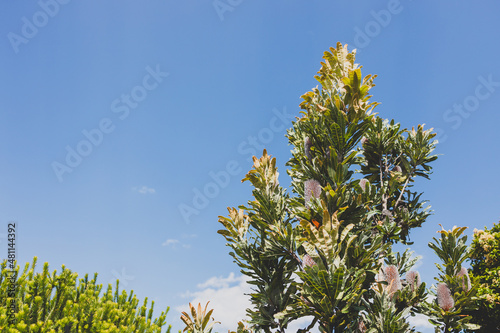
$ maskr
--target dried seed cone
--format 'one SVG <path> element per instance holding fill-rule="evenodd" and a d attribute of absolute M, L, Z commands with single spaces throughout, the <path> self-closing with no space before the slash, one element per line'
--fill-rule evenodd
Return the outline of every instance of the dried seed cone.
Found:
<path fill-rule="evenodd" d="M 454 306 L 454 301 L 452 297 L 451 292 L 447 285 L 444 283 L 439 283 L 437 286 L 437 296 L 438 304 L 442 309 L 446 311 L 450 311 Z"/>
<path fill-rule="evenodd" d="M 300 296 L 300 298 L 307 306 L 311 307 L 314 305 L 304 297 L 302 296 Z"/>
<path fill-rule="evenodd" d="M 402 168 L 399 166 L 395 166 L 392 170 L 393 171 L 402 173 L 400 172 L 402 172 Z"/>
<path fill-rule="evenodd" d="M 312 156 L 311 151 L 312 143 L 309 137 L 306 137 L 304 141 L 304 152 L 306 156 L 309 160 L 312 160 Z"/>
<path fill-rule="evenodd" d="M 391 211 L 387 210 L 389 209 L 385 209 L 382 211 L 382 215 L 387 216 L 390 218 L 393 216 Z"/>

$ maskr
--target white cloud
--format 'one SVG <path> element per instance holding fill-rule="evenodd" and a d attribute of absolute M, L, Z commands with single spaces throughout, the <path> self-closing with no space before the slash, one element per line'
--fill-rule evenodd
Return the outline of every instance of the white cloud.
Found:
<path fill-rule="evenodd" d="M 180 241 L 176 239 L 168 239 L 162 243 L 162 246 L 168 246 L 172 245 L 174 246 L 179 243 L 180 243 Z"/>
<path fill-rule="evenodd" d="M 177 249 L 177 246 L 181 246 L 183 248 L 187 249 L 191 248 L 191 244 L 188 244 L 180 242 L 180 240 L 176 239 L 168 239 L 161 244 L 163 246 L 169 246 L 175 249 Z"/>
<path fill-rule="evenodd" d="M 142 194 L 155 194 L 156 192 L 157 191 L 153 188 L 150 188 L 146 186 L 139 187 L 141 188 L 134 187 L 133 190 L 138 192 Z"/>
<path fill-rule="evenodd" d="M 210 301 L 207 309 L 214 309 L 213 316 L 215 320 L 222 323 L 214 326 L 214 331 L 222 332 L 228 330 L 236 330 L 238 321 L 245 319 L 246 315 L 246 309 L 252 306 L 247 294 L 251 292 L 250 286 L 246 281 L 246 277 L 242 275 L 237 277 L 231 272 L 228 277 L 213 277 L 197 285 L 198 291 L 192 292 L 188 291 L 181 296 L 190 300 L 185 304 L 175 308 L 179 313 L 183 311 L 189 312 L 189 307 L 188 303 L 192 303 L 195 307 L 199 302 L 204 309 L 206 302 Z"/>
<path fill-rule="evenodd" d="M 240 281 L 241 277 L 236 278 L 234 273 L 232 271 L 227 278 L 219 277 L 213 277 L 204 282 L 197 285 L 198 289 L 205 289 L 210 287 L 217 288 L 229 288 L 229 285 Z"/>
<path fill-rule="evenodd" d="M 213 277 L 197 285 L 198 291 L 192 292 L 188 291 L 181 296 L 190 300 L 181 306 L 175 308 L 179 313 L 184 311 L 189 313 L 189 303 L 196 307 L 200 302 L 203 309 L 209 300 L 208 309 L 214 309 L 213 316 L 215 321 L 221 322 L 215 325 L 214 331 L 223 332 L 227 330 L 236 330 L 238 322 L 246 319 L 246 309 L 251 307 L 250 298 L 247 294 L 251 293 L 251 287 L 247 282 L 247 277 L 243 275 L 237 276 L 232 272 L 226 277 Z M 287 331 L 295 332 L 308 326 L 312 321 L 312 317 L 305 317 L 292 322 L 288 326 Z M 320 331 L 315 327 L 309 331 L 315 333 Z"/>
<path fill-rule="evenodd" d="M 292 332 L 296 332 L 300 329 L 303 329 L 307 327 L 312 323 L 313 317 L 311 316 L 306 316 L 308 317 L 303 317 L 291 322 L 290 323 L 287 328 L 287 331 Z M 316 324 L 312 329 L 307 332 L 311 333 L 315 333 L 319 332 L 318 324 Z"/>
<path fill-rule="evenodd" d="M 418 255 L 414 253 L 412 257 L 412 259 L 414 258 L 418 258 L 418 260 L 413 267 L 412 270 L 418 270 L 423 264 L 423 260 L 424 256 L 422 255 Z"/>
<path fill-rule="evenodd" d="M 418 314 L 414 317 L 410 317 L 408 320 L 410 324 L 414 326 L 420 331 L 425 333 L 426 332 L 434 332 L 434 326 L 428 321 L 428 317 L 424 315 L 420 314 Z"/>
<path fill-rule="evenodd" d="M 413 317 L 408 317 L 408 322 L 412 325 L 416 327 L 419 332 L 426 333 L 433 333 L 435 332 L 434 327 L 428 320 L 430 318 L 426 316 L 421 314 L 417 314 Z M 430 294 L 428 294 L 426 298 L 426 302 L 433 302 L 435 298 L 435 296 Z"/>
<path fill-rule="evenodd" d="M 182 238 L 195 238 L 199 236 L 196 234 L 182 234 Z"/>
<path fill-rule="evenodd" d="M 183 305 L 174 308 L 180 313 L 184 311 L 189 313 L 189 303 L 196 307 L 200 302 L 203 309 L 209 300 L 208 309 L 214 309 L 212 316 L 214 320 L 221 323 L 214 326 L 214 331 L 223 332 L 227 330 L 236 330 L 238 321 L 246 319 L 246 309 L 251 307 L 250 299 L 248 295 L 251 291 L 251 287 L 247 282 L 247 277 L 243 275 L 237 276 L 232 272 L 226 277 L 212 277 L 196 286 L 198 290 L 193 292 L 187 291 L 180 296 L 189 300 Z M 414 317 L 410 317 L 409 322 L 423 333 L 433 332 L 433 326 L 428 322 L 428 318 L 423 315 L 417 315 Z M 305 329 L 312 321 L 312 317 L 305 317 L 291 322 L 286 331 L 295 332 L 299 329 Z M 308 332 L 319 333 L 318 324 Z"/>

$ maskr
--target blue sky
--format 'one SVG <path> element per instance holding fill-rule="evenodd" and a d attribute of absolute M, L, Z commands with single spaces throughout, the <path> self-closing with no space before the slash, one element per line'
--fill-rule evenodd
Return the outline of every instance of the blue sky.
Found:
<path fill-rule="evenodd" d="M 101 284 L 120 277 L 125 288 L 156 301 L 158 308 L 172 307 L 166 320 L 180 330 L 179 310 L 192 300 L 213 301 L 216 319 L 223 321 L 218 330 L 233 328 L 245 300 L 239 296 L 246 287 L 218 231 L 217 215 L 226 215 L 226 207 L 242 204 L 250 199 L 250 185 L 239 182 L 251 165 L 249 157 L 264 146 L 278 161 L 282 184 L 290 184 L 284 165 L 290 156 L 290 148 L 283 134 L 299 111 L 300 96 L 317 84 L 313 77 L 318 70 L 323 52 L 340 41 L 358 49 L 357 62 L 363 65 L 363 74 L 378 74 L 372 100 L 382 103 L 376 110 L 382 118 L 393 118 L 407 128 L 422 123 L 438 129 L 440 142 L 432 180 L 419 183 L 435 213 L 423 227 L 412 232 L 413 250 L 424 257 L 420 269 L 426 282 L 433 283 L 435 257 L 426 246 L 442 224 L 447 229 L 455 225 L 466 225 L 470 236 L 474 228 L 490 227 L 499 220 L 499 139 L 500 67 L 498 62 L 500 29 L 498 2 L 442 1 L 358 1 L 354 3 L 323 1 L 253 1 L 237 0 L 199 1 L 96 1 L 43 0 L 37 1 L 3 1 L 0 5 L 0 148 L 0 221 L 4 226 L 0 236 L 5 248 L 7 222 L 18 221 L 18 261 L 29 262 L 35 255 L 56 270 L 63 264 L 80 274 L 98 272 Z M 210 195 L 206 200 L 200 199 L 197 191 Z"/>

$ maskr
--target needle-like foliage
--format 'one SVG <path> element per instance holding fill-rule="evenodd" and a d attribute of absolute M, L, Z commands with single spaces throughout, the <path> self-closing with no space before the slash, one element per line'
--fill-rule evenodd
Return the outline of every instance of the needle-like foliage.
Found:
<path fill-rule="evenodd" d="M 54 333 L 58 332 L 73 333 L 87 332 L 96 333 L 160 333 L 165 324 L 165 320 L 168 309 L 154 320 L 153 315 L 154 301 L 148 311 L 148 299 L 146 298 L 141 307 L 132 290 L 129 294 L 124 290 L 119 293 L 119 281 L 117 280 L 115 290 L 109 285 L 104 293 L 101 293 L 103 285 L 97 284 L 97 272 L 91 280 L 87 275 L 79 280 L 77 274 L 63 266 L 61 272 L 54 271 L 50 274 L 47 262 L 40 273 L 35 273 L 36 256 L 31 265 L 27 263 L 22 271 L 17 264 L 8 263 L 6 259 L 1 265 L 0 288 L 0 331 L 8 333 Z M 169 325 L 164 332 L 169 333 L 171 328 Z"/>

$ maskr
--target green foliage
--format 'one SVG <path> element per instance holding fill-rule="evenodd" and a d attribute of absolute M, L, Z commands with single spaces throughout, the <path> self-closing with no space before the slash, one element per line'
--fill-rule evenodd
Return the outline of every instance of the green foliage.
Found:
<path fill-rule="evenodd" d="M 90 281 L 87 275 L 83 278 L 77 280 L 78 276 L 63 266 L 61 272 L 49 272 L 49 266 L 46 262 L 41 273 L 35 273 L 36 256 L 31 265 L 27 263 L 21 273 L 19 265 L 13 265 L 12 269 L 8 269 L 6 260 L 1 264 L 0 289 L 0 324 L 1 332 L 15 333 L 20 332 L 38 333 L 47 332 L 90 332 L 94 333 L 109 332 L 130 332 L 159 333 L 165 324 L 165 320 L 168 309 L 157 318 L 153 320 L 153 313 L 154 301 L 148 311 L 147 297 L 141 307 L 132 290 L 128 295 L 126 291 L 119 292 L 119 280 L 114 293 L 110 284 L 105 293 L 100 297 L 102 285 L 96 284 L 97 272 Z M 9 318 L 8 311 L 13 303 L 15 304 L 14 319 Z M 170 325 L 166 332 L 170 332 Z"/>
<path fill-rule="evenodd" d="M 495 224 L 490 230 L 474 230 L 474 236 L 472 245 L 471 264 L 472 268 L 471 277 L 477 278 L 479 285 L 477 305 L 478 309 L 470 312 L 476 322 L 482 326 L 478 332 L 495 332 L 500 331 L 500 224 Z"/>
<path fill-rule="evenodd" d="M 252 332 L 248 327 L 244 325 L 244 323 L 240 321 L 239 323 L 238 321 L 238 327 L 236 332 L 232 331 L 228 332 L 231 333 L 250 333 Z"/>
<path fill-rule="evenodd" d="M 443 263 L 444 264 L 435 264 L 440 272 L 439 277 L 435 278 L 438 284 L 434 302 L 426 303 L 426 313 L 430 318 L 430 322 L 435 326 L 437 330 L 444 332 L 459 332 L 465 329 L 474 330 L 480 327 L 470 321 L 473 319 L 468 313 L 476 308 L 476 296 L 478 289 L 477 283 L 470 284 L 466 269 L 462 267 L 462 263 L 469 257 L 471 249 L 466 244 L 467 236 L 460 237 L 466 227 L 455 227 L 448 231 L 444 230 L 438 231 L 441 235 L 440 239 L 433 238 L 434 243 L 429 243 L 429 247 L 433 249 Z M 462 276 L 461 272 L 466 272 Z"/>
<path fill-rule="evenodd" d="M 384 291 L 380 293 L 375 293 L 374 297 L 371 303 L 366 302 L 366 313 L 362 313 L 363 325 L 370 328 L 366 333 L 400 333 L 415 332 L 410 326 L 406 319 L 410 313 L 410 308 L 406 308 L 402 311 L 398 311 L 395 304 L 389 294 Z"/>
<path fill-rule="evenodd" d="M 405 318 L 408 314 L 413 315 L 423 312 L 423 305 L 428 295 L 425 283 L 421 283 L 419 274 L 415 271 L 411 271 L 412 267 L 415 265 L 419 258 L 412 258 L 413 252 L 406 249 L 402 254 L 391 252 L 385 258 L 386 267 L 393 265 L 401 276 L 405 275 L 405 279 L 401 279 L 402 284 L 401 288 L 394 293 L 391 298 L 394 307 L 398 316 L 402 313 L 406 314 L 401 318 Z M 382 288 L 378 285 L 376 296 L 380 300 L 379 302 L 383 304 L 387 303 L 386 297 L 382 296 L 388 288 L 386 287 Z M 393 309 L 389 312 L 384 313 L 387 315 L 393 313 Z"/>
<path fill-rule="evenodd" d="M 360 303 L 363 295 L 367 290 L 366 280 L 373 279 L 380 265 L 376 260 L 370 260 L 384 249 L 380 236 L 368 246 L 364 246 L 366 239 L 359 239 L 357 235 L 350 233 L 353 225 L 345 226 L 342 230 L 342 223 L 337 218 L 336 214 L 330 216 L 327 210 L 324 210 L 323 224 L 317 228 L 307 221 L 302 220 L 300 224 L 304 231 L 303 236 L 298 239 L 308 256 L 315 262 L 311 266 L 305 265 L 302 270 L 297 273 L 301 281 L 295 283 L 297 290 L 296 301 L 283 312 L 278 314 L 278 318 L 288 316 L 293 319 L 305 316 L 312 316 L 319 324 L 321 330 L 327 332 L 347 329 L 356 320 L 357 316 L 352 310 Z"/>
<path fill-rule="evenodd" d="M 442 235 L 440 239 L 433 238 L 434 243 L 429 243 L 429 247 L 435 252 L 444 264 L 435 264 L 441 273 L 439 276 L 439 281 L 444 282 L 446 276 L 456 276 L 462 267 L 462 263 L 470 256 L 470 249 L 466 244 L 467 236 L 459 237 L 468 227 L 455 227 L 450 231 L 442 230 L 438 232 Z"/>
<path fill-rule="evenodd" d="M 285 330 L 289 320 L 285 318 L 277 320 L 274 316 L 285 309 L 292 301 L 291 297 L 296 291 L 292 277 L 299 263 L 296 259 L 296 251 L 295 236 L 285 204 L 288 198 L 284 191 L 279 185 L 275 158 L 271 158 L 264 150 L 264 156 L 260 159 L 254 158 L 254 170 L 250 171 L 244 179 L 250 181 L 254 187 L 253 194 L 256 200 L 249 202 L 249 207 L 242 207 L 238 210 L 234 208 L 229 209 L 229 218 L 220 217 L 219 221 L 227 228 L 218 232 L 226 238 L 233 250 L 230 254 L 242 269 L 242 273 L 248 275 L 251 283 L 256 289 L 250 296 L 254 309 L 247 309 L 250 319 L 250 323 L 257 328 L 268 332 L 273 329 Z"/>
<path fill-rule="evenodd" d="M 378 118 L 369 124 L 369 128 L 365 135 L 363 146 L 363 153 L 359 158 L 362 172 L 370 183 L 380 188 L 379 193 L 379 205 L 373 208 L 381 211 L 390 213 L 389 218 L 393 223 L 402 229 L 397 232 L 386 232 L 387 239 L 401 240 L 406 243 L 410 228 L 420 227 L 429 215 L 428 209 L 420 199 L 421 194 L 411 191 L 412 184 L 417 176 L 429 179 L 430 169 L 429 163 L 435 160 L 437 156 L 431 154 L 436 143 L 432 140 L 435 135 L 428 130 L 424 130 L 422 125 L 410 131 L 400 128 L 399 124 Z"/>
<path fill-rule="evenodd" d="M 224 229 L 218 232 L 224 236 L 232 250 L 230 254 L 244 273 L 250 277 L 252 309 L 247 309 L 251 330 L 284 332 L 291 321 L 306 316 L 312 316 L 311 324 L 299 332 L 305 332 L 317 324 L 322 332 L 398 332 L 413 331 L 407 321 L 409 316 L 421 311 L 421 304 L 427 295 L 424 284 L 420 283 L 415 272 L 407 273 L 415 262 L 407 251 L 403 255 L 392 253 L 391 244 L 399 242 L 409 245 L 409 231 L 422 225 L 430 213 L 419 193 L 412 190 L 416 178 L 429 178 L 431 171 L 430 163 L 437 158 L 432 152 L 436 143 L 433 139 L 435 134 L 419 125 L 417 129 L 405 130 L 392 120 L 384 120 L 371 112 L 378 103 L 369 101 L 375 75 L 362 76 L 361 67 L 355 63 L 355 52 L 340 44 L 324 53 L 322 65 L 316 78 L 320 85 L 302 96 L 301 114 L 286 135 L 293 148 L 287 171 L 292 180 L 291 195 L 279 186 L 276 162 L 265 150 L 261 158 L 254 157 L 254 166 L 244 179 L 252 182 L 254 199 L 245 206 L 229 209 L 229 217 L 219 217 Z M 406 274 L 415 280 L 403 283 L 400 274 Z M 389 266 L 384 267 L 384 258 Z"/>
<path fill-rule="evenodd" d="M 416 177 L 429 178 L 431 171 L 430 163 L 438 157 L 432 154 L 436 143 L 433 139 L 436 135 L 429 130 L 424 130 L 422 125 L 410 131 L 401 128 L 394 120 L 388 121 L 372 114 L 372 110 L 379 103 L 369 102 L 369 90 L 374 86 L 373 80 L 376 76 L 369 75 L 361 79 L 361 67 L 354 63 L 355 51 L 348 53 L 346 46 L 338 44 L 336 49 L 332 48 L 324 56 L 325 61 L 316 77 L 323 89 L 315 88 L 301 97 L 305 100 L 301 103 L 303 117 L 294 122 L 294 128 L 288 131 L 289 143 L 294 146 L 292 159 L 286 164 L 292 168 L 288 172 L 292 179 L 292 191 L 304 197 L 303 182 L 309 179 L 317 180 L 324 188 L 326 195 L 332 197 L 326 200 L 330 212 L 339 211 L 339 217 L 347 223 L 353 223 L 359 227 L 367 227 L 364 217 L 375 217 L 371 219 L 372 226 L 381 224 L 380 231 L 386 241 L 408 243 L 409 230 L 422 224 L 430 214 L 420 193 L 411 190 Z M 361 173 L 370 184 L 370 190 L 365 192 L 355 187 L 355 182 L 360 182 L 353 177 L 355 172 Z M 309 218 L 307 209 L 299 210 L 300 206 L 304 207 L 304 202 L 300 200 L 293 204 L 302 218 Z M 306 142 L 310 143 L 311 148 L 306 147 Z M 377 223 L 383 221 L 388 223 Z"/>

